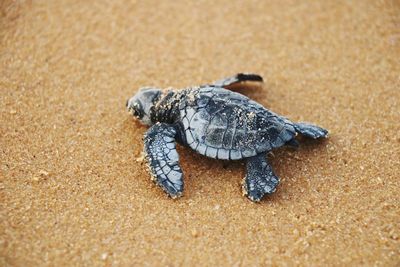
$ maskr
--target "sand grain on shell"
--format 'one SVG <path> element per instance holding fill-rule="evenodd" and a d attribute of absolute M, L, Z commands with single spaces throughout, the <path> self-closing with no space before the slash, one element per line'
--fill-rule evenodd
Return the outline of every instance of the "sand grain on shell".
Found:
<path fill-rule="evenodd" d="M 400 261 L 399 159 L 400 151 L 400 62 L 400 7 L 397 1 L 237 1 L 204 1 L 189 3 L 185 1 L 43 1 L 39 2 L 6 0 L 0 3 L 0 159 L 0 215 L 0 266 L 44 266 L 113 265 L 117 266 L 214 265 L 220 266 L 249 265 L 358 265 L 397 266 Z M 125 102 L 139 87 L 147 85 L 179 88 L 214 81 L 240 71 L 261 73 L 266 81 L 262 89 L 248 91 L 251 97 L 275 112 L 296 121 L 309 121 L 330 129 L 330 141 L 319 143 L 305 141 L 297 151 L 282 148 L 269 157 L 282 182 L 275 194 L 256 205 L 241 196 L 240 183 L 244 175 L 244 164 L 222 162 L 202 157 L 186 148 L 178 147 L 185 176 L 185 196 L 177 200 L 171 200 L 151 182 L 146 166 L 136 159 L 141 156 L 144 127 L 135 122 L 125 110 Z"/>

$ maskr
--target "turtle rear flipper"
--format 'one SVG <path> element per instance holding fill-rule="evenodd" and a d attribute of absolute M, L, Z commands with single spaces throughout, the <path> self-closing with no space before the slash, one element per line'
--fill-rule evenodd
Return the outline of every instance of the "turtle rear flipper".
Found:
<path fill-rule="evenodd" d="M 265 194 L 270 194 L 275 192 L 276 188 L 279 183 L 279 179 L 274 173 L 271 166 L 268 162 L 266 158 L 266 153 L 261 153 L 253 157 L 248 158 L 246 164 L 246 174 L 244 182 L 243 187 L 244 192 L 251 201 L 256 202 L 261 200 Z"/>
<path fill-rule="evenodd" d="M 314 139 L 316 139 L 329 136 L 328 135 L 328 131 L 327 130 L 315 125 L 307 123 L 299 122 L 301 123 L 294 123 L 295 130 L 299 133 L 307 137 Z"/>
<path fill-rule="evenodd" d="M 218 87 L 222 87 L 227 89 L 231 89 L 229 87 L 237 85 L 242 82 L 263 82 L 263 78 L 259 75 L 258 74 L 246 73 L 239 73 L 234 76 L 222 79 L 214 82 L 212 85 Z"/>
<path fill-rule="evenodd" d="M 177 132 L 174 126 L 163 123 L 157 123 L 150 128 L 146 133 L 144 137 L 144 148 L 149 167 L 154 180 L 167 194 L 173 198 L 179 197 L 182 195 L 184 186 L 183 179 L 183 174 L 179 164 L 179 157 L 177 151 L 176 152 L 175 137 Z"/>

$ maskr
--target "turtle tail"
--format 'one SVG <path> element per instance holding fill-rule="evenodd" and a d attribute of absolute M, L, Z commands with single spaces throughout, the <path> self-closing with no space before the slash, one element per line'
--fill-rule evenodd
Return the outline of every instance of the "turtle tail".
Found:
<path fill-rule="evenodd" d="M 313 139 L 324 138 L 328 136 L 328 131 L 325 129 L 315 125 L 307 123 L 302 122 L 300 123 L 294 123 L 294 127 L 296 131 L 304 136 L 308 137 Z"/>

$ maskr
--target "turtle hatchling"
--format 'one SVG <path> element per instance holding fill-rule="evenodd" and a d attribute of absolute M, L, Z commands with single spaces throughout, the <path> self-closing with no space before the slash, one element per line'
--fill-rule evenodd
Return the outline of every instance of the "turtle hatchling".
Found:
<path fill-rule="evenodd" d="M 298 141 L 294 138 L 299 134 L 312 139 L 326 138 L 329 132 L 318 126 L 307 123 L 296 123 L 267 109 L 260 104 L 237 92 L 231 91 L 235 88 L 246 87 L 244 82 L 263 82 L 262 77 L 256 74 L 248 74 L 240 73 L 235 76 L 220 80 L 210 84 L 192 87 L 180 90 L 162 90 L 158 88 L 148 87 L 141 88 L 138 93 L 128 100 L 126 104 L 128 110 L 143 123 L 150 126 L 144 136 L 144 151 L 153 180 L 172 198 L 180 197 L 184 189 L 183 175 L 179 162 L 179 158 L 176 148 L 176 142 L 189 147 L 202 155 L 215 159 L 230 160 L 246 160 L 246 173 L 243 183 L 243 191 L 251 201 L 258 202 L 266 195 L 274 192 L 279 182 L 279 178 L 275 174 L 267 158 L 267 153 L 274 149 L 285 145 L 298 146 Z"/>

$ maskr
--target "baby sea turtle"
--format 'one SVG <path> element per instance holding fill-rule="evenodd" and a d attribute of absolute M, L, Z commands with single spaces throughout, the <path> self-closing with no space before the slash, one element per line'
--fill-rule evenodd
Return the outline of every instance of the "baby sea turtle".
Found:
<path fill-rule="evenodd" d="M 139 92 L 127 101 L 127 109 L 144 124 L 151 126 L 144 136 L 144 151 L 150 170 L 155 182 L 170 196 L 174 198 L 181 196 L 184 188 L 183 175 L 179 162 L 179 157 L 176 150 L 176 142 L 189 147 L 201 154 L 215 159 L 232 160 L 245 159 L 247 169 L 243 184 L 244 193 L 253 201 L 260 201 L 265 194 L 270 194 L 275 191 L 279 181 L 267 159 L 266 154 L 273 149 L 284 145 L 299 146 L 295 138 L 298 133 L 304 136 L 314 139 L 327 137 L 328 131 L 320 127 L 306 123 L 295 123 L 282 116 L 277 115 L 256 102 L 243 95 L 228 89 L 247 81 L 262 82 L 262 77 L 256 74 L 245 74 L 241 73 L 232 77 L 220 80 L 211 84 L 188 88 L 181 90 L 165 90 L 149 87 L 141 88 Z"/>

